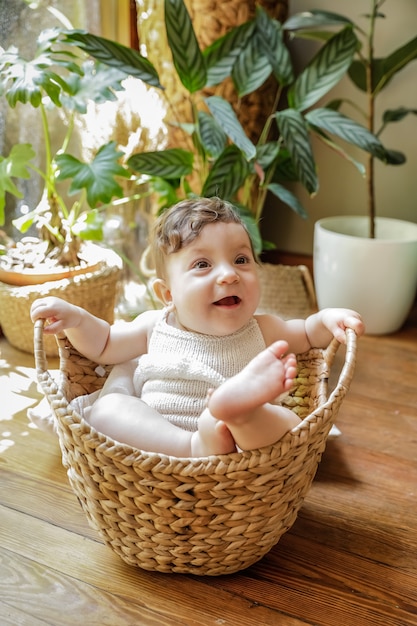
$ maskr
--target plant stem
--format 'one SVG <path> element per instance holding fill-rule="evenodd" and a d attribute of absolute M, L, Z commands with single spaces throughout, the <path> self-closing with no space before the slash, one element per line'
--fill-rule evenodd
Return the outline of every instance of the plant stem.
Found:
<path fill-rule="evenodd" d="M 368 130 L 374 134 L 375 120 L 375 106 L 373 88 L 374 41 L 375 27 L 375 21 L 378 8 L 378 0 L 372 0 L 372 8 L 370 17 L 370 21 L 368 37 L 368 61 L 366 65 L 366 82 L 368 101 Z M 369 153 L 367 160 L 367 183 L 368 205 L 369 227 L 369 238 L 375 238 L 375 164 L 374 157 Z"/>
<path fill-rule="evenodd" d="M 49 130 L 48 126 L 47 117 L 44 105 L 41 102 L 40 108 L 42 123 L 44 137 L 45 149 L 45 175 L 46 185 L 48 192 L 48 197 L 54 188 L 53 180 L 52 161 L 51 148 L 51 144 Z"/>

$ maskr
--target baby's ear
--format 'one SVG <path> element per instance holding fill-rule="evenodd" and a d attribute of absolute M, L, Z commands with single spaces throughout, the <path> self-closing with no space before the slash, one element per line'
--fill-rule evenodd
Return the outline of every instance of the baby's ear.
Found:
<path fill-rule="evenodd" d="M 172 303 L 172 297 L 171 292 L 163 279 L 158 278 L 154 280 L 152 286 L 155 294 L 158 299 L 166 306 Z"/>

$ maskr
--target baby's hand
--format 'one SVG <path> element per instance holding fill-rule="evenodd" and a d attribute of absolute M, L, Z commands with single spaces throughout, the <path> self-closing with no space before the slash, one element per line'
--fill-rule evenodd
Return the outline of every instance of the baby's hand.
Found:
<path fill-rule="evenodd" d="M 32 305 L 30 313 L 33 323 L 38 319 L 46 319 L 44 332 L 48 334 L 56 334 L 68 328 L 72 328 L 78 326 L 80 319 L 80 312 L 79 308 L 57 297 L 51 296 L 35 300 Z"/>
<path fill-rule="evenodd" d="M 346 329 L 350 328 L 354 330 L 357 336 L 361 336 L 365 331 L 365 326 L 359 313 L 350 309 L 332 308 L 322 310 L 322 319 L 325 326 L 340 343 L 346 343 Z"/>

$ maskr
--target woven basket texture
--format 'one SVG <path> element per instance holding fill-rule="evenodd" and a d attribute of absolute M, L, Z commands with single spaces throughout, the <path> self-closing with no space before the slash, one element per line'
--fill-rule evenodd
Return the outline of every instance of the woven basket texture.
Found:
<path fill-rule="evenodd" d="M 267 314 L 278 314 L 284 319 L 305 318 L 317 309 L 314 286 L 311 275 L 307 267 L 303 265 L 292 266 L 288 265 L 263 263 L 260 267 L 261 299 L 258 308 L 258 313 Z"/>
<path fill-rule="evenodd" d="M 298 356 L 298 374 L 293 390 L 283 403 L 297 412 L 303 421 L 276 444 L 257 450 L 193 459 L 176 458 L 137 450 L 95 431 L 69 404 L 71 398 L 100 389 L 110 369 L 98 366 L 80 355 L 65 338 L 58 339 L 61 360 L 59 382 L 49 373 L 43 343 L 42 321 L 35 323 L 34 343 L 38 379 L 55 415 L 63 458 L 70 483 L 89 521 L 104 541 L 127 563 L 152 571 L 215 576 L 237 572 L 260 560 L 293 524 L 313 479 L 326 444 L 327 436 L 352 379 L 355 362 L 356 335 L 349 330 L 344 360 L 331 394 L 327 384 L 338 346 L 334 340 L 326 350 L 315 349 Z"/>
<path fill-rule="evenodd" d="M 57 296 L 84 308 L 88 310 L 95 315 L 106 320 L 112 324 L 114 320 L 114 311 L 117 292 L 117 286 L 121 271 L 119 266 L 103 264 L 100 268 L 92 272 L 70 278 L 47 282 L 39 285 L 13 286 L 0 282 L 0 325 L 5 336 L 11 345 L 23 351 L 33 353 L 33 326 L 30 316 L 30 306 L 36 298 L 47 296 Z M 57 342 L 53 336 L 45 336 L 45 351 L 48 357 L 58 356 Z"/>

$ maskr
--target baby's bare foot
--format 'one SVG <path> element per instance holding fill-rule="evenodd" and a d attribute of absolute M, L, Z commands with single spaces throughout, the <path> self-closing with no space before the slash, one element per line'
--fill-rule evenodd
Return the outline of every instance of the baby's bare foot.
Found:
<path fill-rule="evenodd" d="M 203 457 L 215 454 L 227 454 L 236 451 L 236 446 L 233 438 L 225 423 L 216 419 L 207 410 L 199 417 L 198 431 L 192 434 L 191 441 L 191 457 Z"/>
<path fill-rule="evenodd" d="M 289 347 L 286 341 L 278 341 L 273 344 L 256 356 L 240 373 L 226 381 L 209 395 L 208 406 L 211 414 L 216 418 L 222 420 L 227 424 L 245 422 L 260 406 L 274 401 L 277 397 L 291 388 L 297 371 L 297 364 L 295 355 L 291 354 L 284 356 Z"/>

